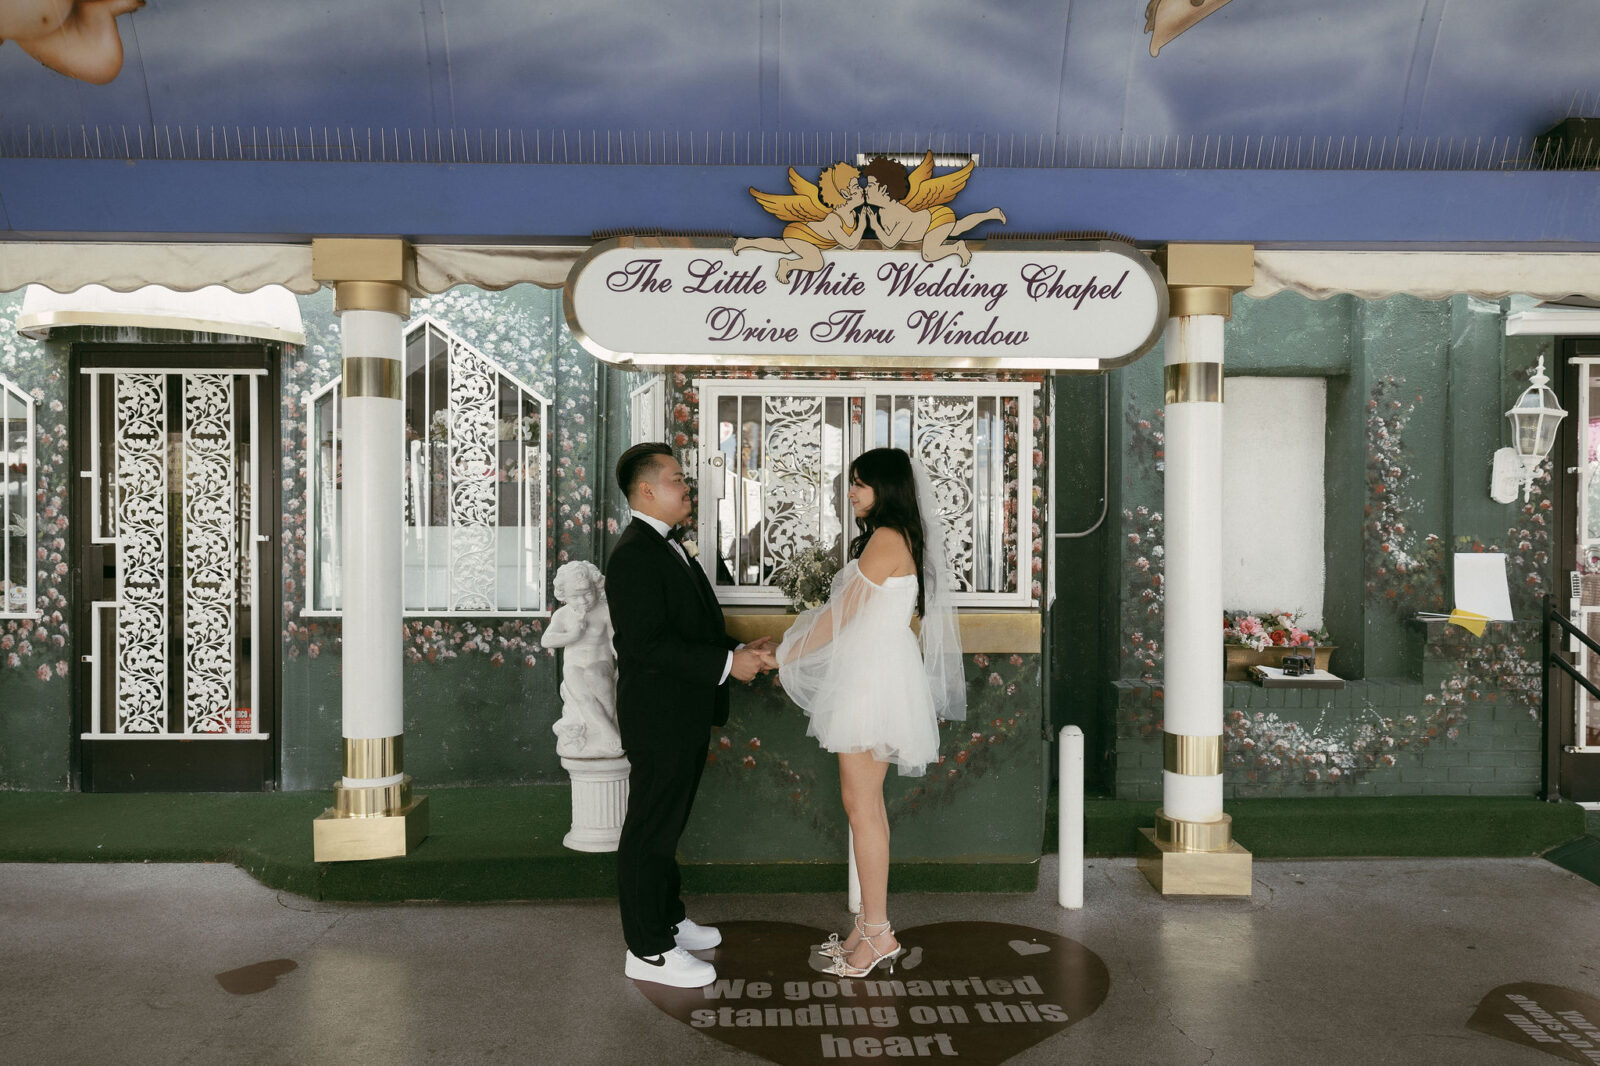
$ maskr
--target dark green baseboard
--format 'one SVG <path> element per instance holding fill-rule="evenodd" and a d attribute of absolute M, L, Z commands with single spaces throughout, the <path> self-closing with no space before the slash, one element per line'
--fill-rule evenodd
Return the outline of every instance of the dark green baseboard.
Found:
<path fill-rule="evenodd" d="M 320 864 L 311 860 L 311 821 L 331 800 L 324 793 L 87 795 L 74 793 L 0 792 L 0 862 L 232 862 L 271 887 L 318 899 L 378 902 L 412 900 L 479 901 L 613 897 L 614 856 L 571 852 L 560 844 L 570 821 L 570 793 L 561 785 L 510 788 L 424 790 L 430 796 L 430 836 L 413 854 L 390 860 Z M 1239 800 L 1228 804 L 1237 839 L 1259 859 L 1375 856 L 1534 856 L 1583 836 L 1583 810 L 1571 804 L 1543 804 L 1532 799 L 1428 797 Z M 722 863 L 685 865 L 685 890 L 695 893 L 834 892 L 845 886 L 844 863 Z M 1029 892 L 1039 884 L 1037 861 L 896 863 L 891 878 L 897 891 Z M 1132 855 L 1140 828 L 1153 826 L 1154 803 L 1091 799 L 1086 807 L 1086 851 L 1092 855 Z M 1053 808 L 1047 816 L 1046 850 L 1055 850 L 1056 824 Z M 1600 849 L 1585 860 L 1600 870 Z"/>

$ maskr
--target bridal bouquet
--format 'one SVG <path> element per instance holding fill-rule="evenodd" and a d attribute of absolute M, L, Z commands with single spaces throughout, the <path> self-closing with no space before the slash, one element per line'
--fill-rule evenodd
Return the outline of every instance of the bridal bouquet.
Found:
<path fill-rule="evenodd" d="M 839 568 L 837 560 L 832 553 L 814 545 L 797 553 L 775 573 L 775 583 L 789 598 L 796 612 L 812 609 L 822 605 L 827 600 L 833 579 Z"/>

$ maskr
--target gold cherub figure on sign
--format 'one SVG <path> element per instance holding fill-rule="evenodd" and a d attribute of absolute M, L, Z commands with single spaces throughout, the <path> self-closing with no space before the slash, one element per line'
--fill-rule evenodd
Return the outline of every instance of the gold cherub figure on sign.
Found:
<path fill-rule="evenodd" d="M 835 247 L 858 248 L 868 224 L 883 247 L 917 244 L 924 260 L 930 262 L 955 254 L 965 264 L 972 256 L 964 241 L 952 240 L 983 221 L 1007 221 L 1000 208 L 958 218 L 947 204 L 962 190 L 973 168 L 973 163 L 934 178 L 931 150 L 913 171 L 885 157 L 875 157 L 860 169 L 842 161 L 822 170 L 817 184 L 810 183 L 791 167 L 788 173 L 793 194 L 765 193 L 752 187 L 749 191 L 763 209 L 786 224 L 781 238 L 740 238 L 732 249 L 736 255 L 749 248 L 789 254 L 780 259 L 775 271 L 779 283 L 786 283 L 792 271 L 814 272 L 823 266 L 821 251 Z"/>

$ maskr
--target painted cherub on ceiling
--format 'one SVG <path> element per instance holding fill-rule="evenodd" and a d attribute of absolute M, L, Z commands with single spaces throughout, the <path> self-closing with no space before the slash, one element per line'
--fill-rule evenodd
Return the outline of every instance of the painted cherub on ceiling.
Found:
<path fill-rule="evenodd" d="M 973 254 L 959 237 L 984 221 L 1006 222 L 1006 215 L 998 208 L 958 217 L 948 204 L 963 189 L 974 167 L 973 161 L 947 174 L 933 176 L 934 158 L 930 150 L 912 171 L 886 157 L 874 157 L 861 169 L 841 161 L 821 171 L 817 185 L 805 180 L 792 166 L 788 172 L 792 194 L 762 192 L 752 187 L 749 191 L 765 211 L 786 224 L 780 238 L 741 238 L 734 243 L 734 255 L 750 249 L 780 253 L 775 273 L 779 283 L 786 283 L 792 271 L 813 272 L 823 267 L 822 251 L 838 247 L 856 249 L 869 229 L 883 247 L 916 246 L 925 261 L 932 262 L 954 255 L 965 265 Z"/>
<path fill-rule="evenodd" d="M 10 39 L 41 64 L 65 76 L 100 86 L 115 79 L 123 67 L 123 47 L 115 18 L 142 8 L 146 0 L 0 0 L 0 44 Z"/>
<path fill-rule="evenodd" d="M 1145 13 L 1145 32 L 1151 34 L 1150 53 L 1152 57 L 1157 56 L 1162 48 L 1194 25 L 1227 4 L 1230 0 L 1149 0 Z"/>

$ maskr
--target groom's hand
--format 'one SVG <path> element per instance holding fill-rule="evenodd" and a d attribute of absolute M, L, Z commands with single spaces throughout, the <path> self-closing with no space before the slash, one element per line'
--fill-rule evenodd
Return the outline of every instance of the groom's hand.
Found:
<path fill-rule="evenodd" d="M 764 672 L 777 669 L 779 665 L 775 656 L 775 647 L 773 637 L 765 636 L 746 644 L 746 647 L 756 650 L 760 653 L 760 670 Z"/>
<path fill-rule="evenodd" d="M 733 652 L 733 663 L 730 674 L 739 681 L 750 681 L 761 671 L 765 648 L 754 642 Z"/>

